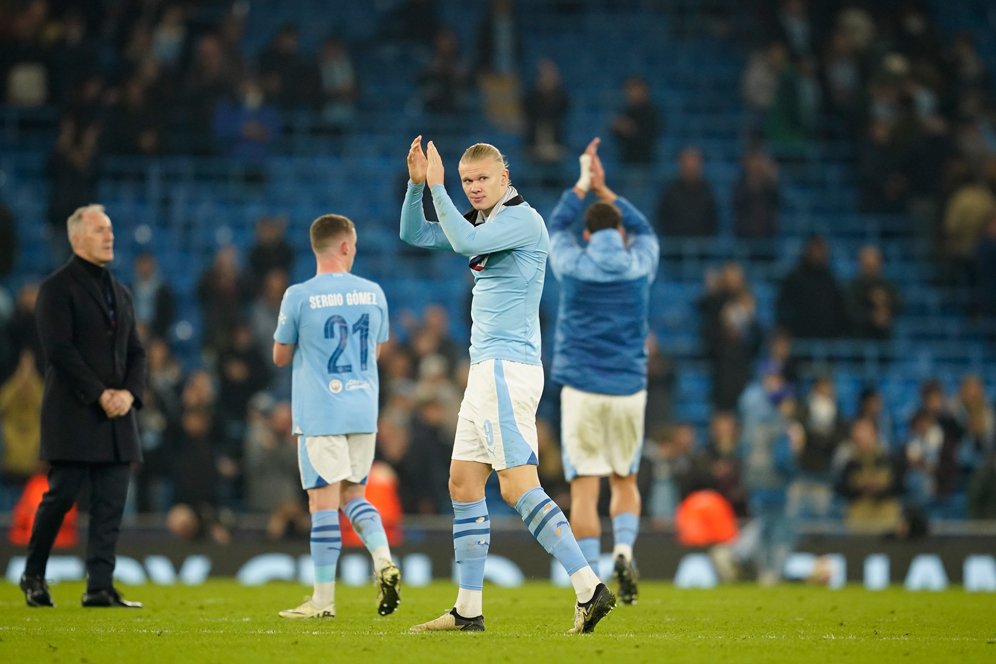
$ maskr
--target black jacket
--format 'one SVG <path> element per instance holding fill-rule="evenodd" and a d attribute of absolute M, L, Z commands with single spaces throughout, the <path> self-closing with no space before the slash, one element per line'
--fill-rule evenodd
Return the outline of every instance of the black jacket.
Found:
<path fill-rule="evenodd" d="M 81 258 L 73 257 L 44 281 L 40 289 L 36 307 L 39 334 L 45 357 L 45 385 L 41 417 L 41 455 L 42 460 L 98 463 L 141 461 L 141 449 L 134 410 L 140 407 L 146 380 L 146 352 L 137 335 L 130 291 L 111 275 L 115 299 L 116 325 L 112 323 L 110 312 L 96 280 L 88 271 Z M 99 397 L 105 389 L 128 389 L 135 397 L 133 408 L 126 416 L 109 419 L 99 404 Z"/>

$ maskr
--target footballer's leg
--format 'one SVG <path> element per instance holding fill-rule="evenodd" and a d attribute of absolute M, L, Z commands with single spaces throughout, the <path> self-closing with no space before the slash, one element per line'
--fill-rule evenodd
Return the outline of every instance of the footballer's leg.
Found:
<path fill-rule="evenodd" d="M 314 588 L 312 596 L 298 607 L 279 612 L 281 617 L 293 619 L 335 617 L 335 580 L 337 564 L 341 550 L 341 536 L 338 511 L 339 491 L 339 482 L 328 486 L 308 490 L 309 503 L 312 519 L 310 545 L 314 574 Z"/>
<path fill-rule="evenodd" d="M 392 558 L 387 537 L 379 511 L 365 497 L 365 486 L 367 478 L 372 469 L 376 437 L 372 434 L 354 434 L 349 437 L 349 450 L 353 476 L 342 482 L 341 501 L 342 509 L 357 534 L 371 555 L 377 588 L 377 610 L 380 615 L 389 615 L 395 611 L 400 602 L 401 573 Z"/>
<path fill-rule="evenodd" d="M 585 559 L 591 568 L 597 573 L 600 555 L 601 526 L 597 511 L 600 489 L 601 477 L 595 476 L 577 476 L 571 482 L 571 513 L 570 524 Z"/>
<path fill-rule="evenodd" d="M 614 571 L 618 584 L 618 595 L 621 602 L 628 605 L 636 603 L 638 598 L 638 574 L 633 557 L 633 549 L 639 528 L 639 517 L 641 505 L 635 473 L 625 476 L 614 475 L 610 476 L 611 497 L 610 510 L 612 521 L 614 544 L 613 553 Z"/>
<path fill-rule="evenodd" d="M 453 532 L 454 549 L 458 578 L 458 590 L 457 599 L 453 608 L 434 620 L 414 626 L 410 630 L 415 632 L 436 631 L 485 631 L 482 607 L 484 568 L 490 542 L 490 522 L 484 494 L 486 481 L 491 471 L 491 466 L 478 462 L 453 459 L 451 463 L 449 487 L 454 511 Z"/>
<path fill-rule="evenodd" d="M 569 576 L 577 597 L 575 612 L 575 623 L 570 633 L 587 633 L 593 631 L 596 624 L 615 607 L 615 597 L 599 579 L 587 562 L 562 511 L 539 484 L 536 465 L 522 465 L 498 471 L 503 498 L 516 509 L 526 526 L 540 544 L 563 565 Z"/>

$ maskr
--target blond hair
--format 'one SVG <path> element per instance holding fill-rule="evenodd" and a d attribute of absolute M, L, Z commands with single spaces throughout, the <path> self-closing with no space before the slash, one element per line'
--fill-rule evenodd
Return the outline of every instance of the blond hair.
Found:
<path fill-rule="evenodd" d="M 105 207 L 100 204 L 89 204 L 78 208 L 67 218 L 67 235 L 71 241 L 73 236 L 77 233 L 84 216 L 88 213 L 93 212 L 102 214 L 105 213 Z"/>
<path fill-rule="evenodd" d="M 310 228 L 311 245 L 314 252 L 320 253 L 329 247 L 336 238 L 348 233 L 355 233 L 355 225 L 349 218 L 338 214 L 326 214 L 315 219 Z"/>
<path fill-rule="evenodd" d="M 503 167 L 508 168 L 508 163 L 504 155 L 493 145 L 486 143 L 477 143 L 467 148 L 460 159 L 461 163 L 466 162 L 477 161 L 490 158 L 498 161 L 502 163 Z"/>

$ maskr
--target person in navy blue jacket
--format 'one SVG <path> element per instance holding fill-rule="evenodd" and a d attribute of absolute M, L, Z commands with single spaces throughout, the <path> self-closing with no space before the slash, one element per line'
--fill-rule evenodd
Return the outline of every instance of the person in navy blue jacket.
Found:
<path fill-rule="evenodd" d="M 562 439 L 565 475 L 571 486 L 571 526 L 588 561 L 594 567 L 600 556 L 601 527 L 597 508 L 602 477 L 609 477 L 614 544 L 613 557 L 621 602 L 631 604 L 637 601 L 637 574 L 633 559 L 633 547 L 638 532 L 641 503 L 636 477 L 643 444 L 646 401 L 648 313 L 650 287 L 657 273 L 660 252 L 659 241 L 644 215 L 626 199 L 617 195 L 606 185 L 604 168 L 597 154 L 600 139 L 594 138 L 580 157 L 581 175 L 574 187 L 565 191 L 549 219 L 551 268 L 561 286 L 551 379 L 561 385 Z M 585 209 L 585 200 L 590 190 L 599 200 Z M 579 243 L 575 222 L 583 217 L 584 226 Z"/>

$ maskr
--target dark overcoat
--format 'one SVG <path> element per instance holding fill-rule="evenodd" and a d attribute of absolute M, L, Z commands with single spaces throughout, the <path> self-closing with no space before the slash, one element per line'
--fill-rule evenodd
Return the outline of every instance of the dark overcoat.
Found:
<path fill-rule="evenodd" d="M 141 406 L 146 379 L 146 352 L 137 334 L 131 292 L 111 275 L 115 299 L 115 320 L 97 282 L 78 257 L 73 257 L 43 282 L 37 300 L 36 315 L 41 343 L 45 356 L 45 383 L 41 417 L 41 459 L 47 461 L 99 463 L 141 461 L 141 449 L 135 413 Z M 125 416 L 109 419 L 99 404 L 99 398 L 105 389 L 128 389 L 135 397 L 133 408 Z"/>

